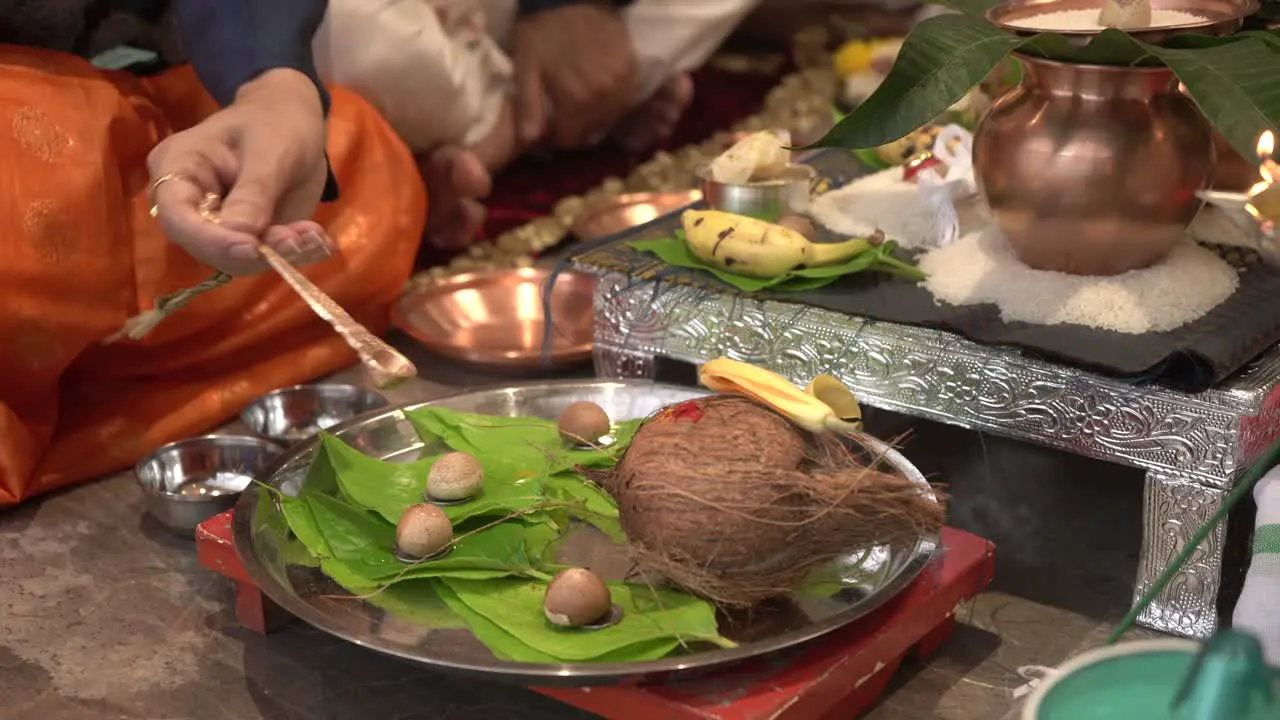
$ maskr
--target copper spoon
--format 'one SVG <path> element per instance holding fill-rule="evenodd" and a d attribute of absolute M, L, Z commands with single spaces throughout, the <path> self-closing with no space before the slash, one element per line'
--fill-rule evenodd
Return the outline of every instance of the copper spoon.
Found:
<path fill-rule="evenodd" d="M 409 359 L 383 341 L 354 319 L 337 303 L 309 280 L 275 250 L 264 243 L 258 249 L 268 263 L 312 309 L 319 317 L 329 323 L 333 328 L 357 354 L 375 386 L 380 389 L 386 389 L 417 375 L 417 369 Z M 209 194 L 200 209 L 205 217 L 216 221 L 216 206 L 221 201 L 217 195 Z"/>

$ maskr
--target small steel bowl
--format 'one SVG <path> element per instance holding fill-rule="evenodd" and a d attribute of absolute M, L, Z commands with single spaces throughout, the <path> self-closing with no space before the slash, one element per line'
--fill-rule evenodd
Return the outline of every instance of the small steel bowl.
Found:
<path fill-rule="evenodd" d="M 180 441 L 163 446 L 135 465 L 136 476 L 144 494 L 146 512 L 168 530 L 183 537 L 193 537 L 197 526 L 214 516 L 231 509 L 236 503 L 239 496 L 256 478 L 264 477 L 270 465 L 281 455 L 281 448 L 267 441 L 247 436 L 203 436 Z"/>
<path fill-rule="evenodd" d="M 256 436 L 284 445 L 300 442 L 314 437 L 318 432 L 367 412 L 388 406 L 387 400 L 375 391 L 360 386 L 336 384 L 314 384 L 282 388 L 257 398 L 243 409 L 240 420 Z"/>
<path fill-rule="evenodd" d="M 817 177 L 816 171 L 809 165 L 792 165 L 784 177 L 774 180 L 737 184 L 719 182 L 710 177 L 708 169 L 704 166 L 696 171 L 701 182 L 703 199 L 710 208 L 736 214 L 772 220 L 787 215 L 801 214 L 807 211 L 814 183 Z"/>
<path fill-rule="evenodd" d="M 392 323 L 435 353 L 454 359 L 508 371 L 543 371 L 543 348 L 546 325 L 543 310 L 543 292 L 551 271 L 543 268 L 522 268 L 510 270 L 492 270 L 453 276 L 408 290 L 393 307 Z M 591 359 L 594 324 L 593 306 L 594 278 L 584 273 L 569 271 L 560 274 L 552 291 L 550 309 L 554 323 L 548 361 L 551 368 L 566 368 Z"/>

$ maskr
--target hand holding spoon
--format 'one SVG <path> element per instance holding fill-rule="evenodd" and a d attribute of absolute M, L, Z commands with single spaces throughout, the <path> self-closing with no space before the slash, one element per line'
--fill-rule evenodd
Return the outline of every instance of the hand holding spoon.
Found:
<path fill-rule="evenodd" d="M 309 280 L 273 248 L 265 244 L 259 244 L 259 250 L 268 263 L 320 318 L 328 322 L 357 354 L 363 366 L 367 369 L 375 386 L 384 390 L 417 375 L 416 367 L 409 359 L 383 341 L 354 319 L 337 303 Z M 201 214 L 213 222 L 219 222 L 218 208 L 221 198 L 215 194 L 207 194 L 201 205 Z"/>

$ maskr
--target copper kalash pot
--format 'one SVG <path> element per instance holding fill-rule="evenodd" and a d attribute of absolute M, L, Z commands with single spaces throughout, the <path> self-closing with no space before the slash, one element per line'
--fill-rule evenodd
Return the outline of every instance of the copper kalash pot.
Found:
<path fill-rule="evenodd" d="M 1022 261 L 1033 268 L 1085 275 L 1113 275 L 1159 262 L 1183 237 L 1185 230 L 1202 205 L 1195 192 L 1207 186 L 1213 171 L 1214 151 L 1210 126 L 1191 101 L 1179 92 L 1176 77 L 1167 68 L 1123 67 L 1062 63 L 1019 54 L 1024 70 L 1022 83 L 998 99 L 974 134 L 975 177 L 991 208 L 993 217 Z"/>

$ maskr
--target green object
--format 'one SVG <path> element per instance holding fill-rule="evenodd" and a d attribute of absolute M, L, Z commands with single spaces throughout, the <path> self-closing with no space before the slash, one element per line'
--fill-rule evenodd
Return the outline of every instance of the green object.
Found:
<path fill-rule="evenodd" d="M 677 591 L 618 583 L 612 586 L 613 601 L 624 609 L 623 621 L 609 628 L 576 631 L 557 628 L 545 619 L 541 606 L 547 583 L 561 567 L 553 563 L 553 548 L 571 528 L 571 517 L 588 522 L 618 542 L 625 542 L 614 500 L 577 472 L 580 466 L 608 469 L 630 442 L 641 421 L 618 424 L 608 449 L 566 448 L 553 423 L 540 419 L 491 417 L 432 408 L 405 413 L 426 442 L 473 454 L 486 470 L 484 493 L 471 501 L 443 507 L 455 524 L 455 543 L 441 558 L 407 565 L 394 556 L 396 524 L 405 507 L 422 501 L 426 473 L 436 456 L 409 463 L 384 461 L 364 455 L 335 436 L 326 434 L 299 493 L 290 497 L 262 486 L 262 499 L 276 501 L 294 538 L 291 552 L 298 564 L 316 567 L 341 587 L 405 620 L 430 628 L 467 627 L 499 657 L 528 662 L 630 662 L 658 659 L 692 643 L 732 644 L 718 634 L 714 609 L 709 603 Z"/>
<path fill-rule="evenodd" d="M 485 643 L 510 658 L 537 662 L 552 658 L 567 662 L 595 661 L 602 657 L 658 659 L 675 650 L 682 644 L 702 642 L 728 647 L 734 645 L 719 635 L 714 610 L 708 603 L 679 592 L 640 585 L 609 583 L 612 601 L 623 610 L 621 619 L 615 625 L 591 630 L 561 628 L 549 622 L 543 613 L 544 584 L 514 578 L 479 581 L 445 579 L 441 582 L 451 593 L 440 593 L 448 605 L 465 616 L 480 616 L 489 622 L 482 625 Z"/>
<path fill-rule="evenodd" d="M 428 471 L 440 455 L 413 462 L 386 462 L 367 456 L 332 435 L 323 432 L 320 437 L 323 458 L 333 470 L 342 494 L 355 504 L 375 511 L 392 524 L 397 523 L 404 510 L 411 505 L 423 502 Z M 470 502 L 454 505 L 446 505 L 441 508 L 455 525 L 474 517 L 511 514 L 532 508 L 543 499 L 541 481 L 544 472 L 526 472 L 522 477 L 504 461 L 490 462 L 485 455 L 473 453 L 484 469 L 486 481 L 480 493 Z"/>
<path fill-rule="evenodd" d="M 1269 32 L 1250 32 L 1224 38 L 1190 35 L 1173 37 L 1160 46 L 1143 43 L 1126 33 L 1111 29 L 1102 31 L 1083 47 L 1077 47 L 1055 32 L 1023 37 L 993 26 L 979 15 L 993 4 L 987 0 L 950 0 L 946 4 L 962 13 L 934 17 L 919 23 L 906 39 L 892 69 L 879 88 L 812 147 L 874 148 L 902 137 L 942 115 L 1017 50 L 1056 61 L 1121 66 L 1158 65 L 1169 66 L 1212 125 L 1246 158 L 1253 157 L 1255 140 L 1262 131 L 1280 126 L 1280 76 L 1272 71 L 1280 59 L 1280 36 Z"/>
<path fill-rule="evenodd" d="M 612 497 L 593 484 L 585 481 L 580 474 L 570 471 L 562 471 L 548 476 L 542 483 L 548 498 L 573 505 L 571 510 L 551 509 L 547 512 L 553 517 L 560 515 L 570 515 L 590 524 L 619 545 L 626 544 L 626 538 L 618 517 L 618 508 Z"/>
<path fill-rule="evenodd" d="M 544 522 L 511 520 L 469 533 L 465 527 L 455 530 L 460 537 L 447 555 L 429 562 L 407 565 L 394 556 L 395 526 L 370 511 L 322 494 L 304 492 L 296 497 L 281 497 L 282 508 L 295 535 L 320 561 L 321 569 L 345 587 L 356 585 L 363 587 L 379 586 L 422 577 L 452 576 L 476 579 L 498 577 L 514 574 L 540 574 L 548 549 L 559 536 L 557 529 Z"/>
<path fill-rule="evenodd" d="M 1102 651 L 1100 660 L 1085 661 L 1074 668 L 1070 662 L 1044 692 L 1034 713 L 1035 720 L 1275 720 L 1280 714 L 1275 695 L 1278 676 L 1264 665 L 1258 641 L 1248 636 L 1226 630 L 1198 649 L 1193 642 L 1163 640 L 1116 646 Z"/>
<path fill-rule="evenodd" d="M 774 278 L 757 278 L 732 273 L 705 263 L 690 252 L 681 231 L 677 231 L 673 236 L 629 242 L 631 248 L 656 255 L 668 265 L 707 272 L 744 293 L 768 290 L 780 292 L 792 292 L 816 289 L 830 284 L 843 276 L 871 270 L 902 276 L 911 280 L 921 280 L 925 275 L 912 265 L 891 257 L 897 243 L 886 241 L 844 262 L 825 266 L 794 270 Z"/>
<path fill-rule="evenodd" d="M 641 422 L 637 420 L 616 423 L 613 432 L 614 444 L 603 449 L 568 447 L 560 437 L 556 422 L 536 418 L 488 416 L 432 407 L 407 412 L 406 417 L 423 438 L 438 438 L 453 450 L 472 453 L 487 471 L 507 478 L 540 470 L 552 473 L 578 466 L 605 468 L 612 466 L 618 453 L 629 444 Z"/>
<path fill-rule="evenodd" d="M 93 57 L 90 62 L 95 67 L 108 70 L 122 70 L 137 65 L 155 62 L 160 59 L 158 53 L 125 45 L 121 45 L 109 49 Z"/>

